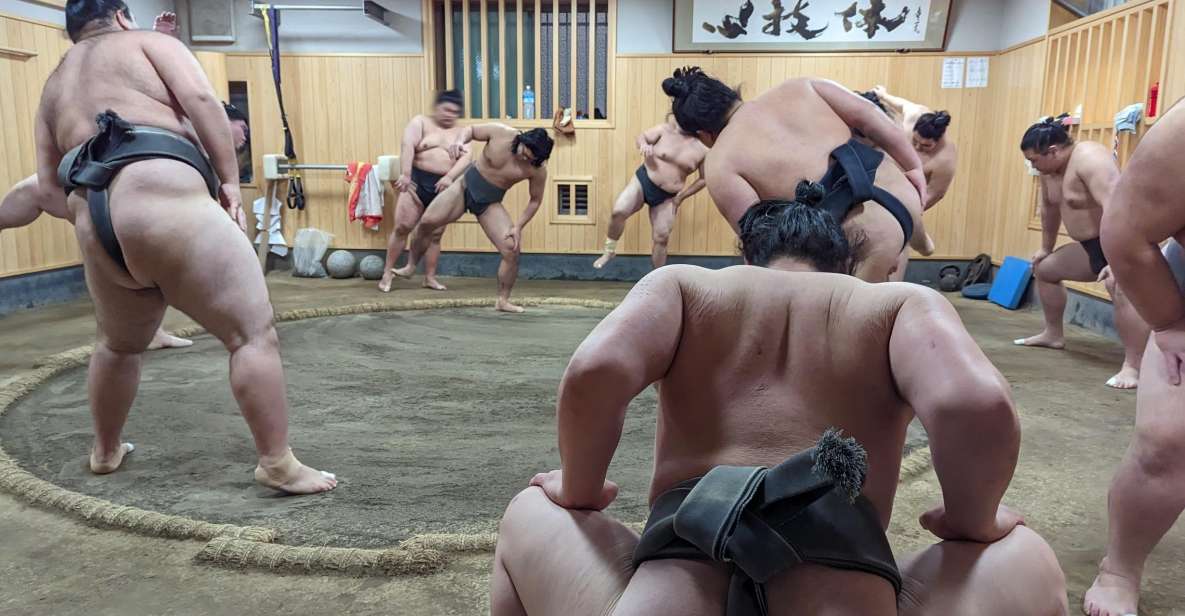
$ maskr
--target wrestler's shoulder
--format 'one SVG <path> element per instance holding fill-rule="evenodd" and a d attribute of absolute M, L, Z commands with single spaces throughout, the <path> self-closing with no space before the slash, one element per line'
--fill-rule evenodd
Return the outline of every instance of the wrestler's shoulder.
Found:
<path fill-rule="evenodd" d="M 1083 140 L 1076 145 L 1076 150 L 1080 155 L 1081 158 L 1086 159 L 1096 160 L 1104 158 L 1111 159 L 1113 155 L 1112 151 L 1102 144 L 1098 142 L 1089 140 Z"/>
<path fill-rule="evenodd" d="M 934 303 L 950 303 L 940 292 L 922 285 L 903 282 L 888 282 L 872 284 L 858 280 L 859 284 L 851 289 L 855 305 L 875 306 L 881 309 L 887 309 L 895 314 L 908 303 L 919 305 L 924 305 Z"/>

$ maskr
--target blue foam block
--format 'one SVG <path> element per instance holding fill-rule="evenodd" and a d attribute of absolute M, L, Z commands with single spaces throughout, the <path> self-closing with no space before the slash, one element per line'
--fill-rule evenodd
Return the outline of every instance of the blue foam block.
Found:
<path fill-rule="evenodd" d="M 1015 310 L 1019 305 L 1024 295 L 1032 276 L 1032 266 L 1030 262 L 1016 257 L 1008 256 L 1004 261 L 995 277 L 988 299 L 992 302 L 1011 310 Z"/>

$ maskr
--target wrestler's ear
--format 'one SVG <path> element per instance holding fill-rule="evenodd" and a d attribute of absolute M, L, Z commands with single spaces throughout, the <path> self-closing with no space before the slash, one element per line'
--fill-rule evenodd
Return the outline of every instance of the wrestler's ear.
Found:
<path fill-rule="evenodd" d="M 116 12 L 114 16 L 114 20 L 119 27 L 125 31 L 139 29 L 130 11 L 130 10 L 125 9 Z"/>

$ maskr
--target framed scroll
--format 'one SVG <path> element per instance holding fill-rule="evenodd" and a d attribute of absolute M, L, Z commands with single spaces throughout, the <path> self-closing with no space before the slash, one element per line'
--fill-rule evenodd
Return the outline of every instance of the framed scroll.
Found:
<path fill-rule="evenodd" d="M 952 0 L 675 0 L 674 17 L 674 52 L 836 52 L 902 50 L 929 51 L 945 49 Z"/>

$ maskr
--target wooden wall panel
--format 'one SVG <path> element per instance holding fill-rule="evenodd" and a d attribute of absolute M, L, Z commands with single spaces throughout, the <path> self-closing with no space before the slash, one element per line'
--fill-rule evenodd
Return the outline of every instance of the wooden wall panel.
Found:
<path fill-rule="evenodd" d="M 229 84 L 227 76 L 226 59 L 225 54 L 216 52 L 196 51 L 194 55 L 205 72 L 217 95 L 221 101 L 229 101 Z"/>
<path fill-rule="evenodd" d="M 5 92 L 0 97 L 0 134 L 0 191 L 5 191 L 16 182 L 36 172 L 36 158 L 33 136 L 33 126 L 43 84 L 69 45 L 60 28 L 0 14 L 0 46 L 25 50 L 37 54 L 28 58 L 0 53 L 0 81 Z M 33 272 L 78 264 L 80 259 L 72 228 L 67 222 L 43 216 L 30 226 L 0 232 L 0 277 Z"/>
<path fill-rule="evenodd" d="M 633 144 L 636 134 L 663 120 L 670 105 L 658 84 L 677 67 L 695 63 L 727 82 L 740 85 L 747 99 L 786 79 L 801 76 L 826 77 L 858 90 L 882 84 L 899 95 L 953 113 L 951 137 L 960 149 L 959 171 L 946 200 L 925 216 L 928 229 L 936 240 L 938 257 L 970 257 L 986 251 L 998 260 L 1008 255 L 1027 257 L 1039 246 L 1040 232 L 1033 227 L 1034 179 L 1027 174 L 1017 146 L 1024 129 L 1044 113 L 1066 111 L 1046 107 L 1084 102 L 1090 124 L 1103 139 L 1110 135 L 1102 125 L 1127 97 L 1146 91 L 1144 81 L 1161 72 L 1161 108 L 1185 96 L 1185 60 L 1169 52 L 1161 65 L 1130 71 L 1136 60 L 1163 46 L 1185 50 L 1185 3 L 1175 0 L 1137 0 L 1119 9 L 1056 30 L 1048 37 L 992 55 L 989 88 L 944 90 L 940 86 L 942 59 L 950 54 L 858 54 L 630 55 L 611 58 L 615 87 L 610 89 L 611 118 L 605 127 L 581 128 L 575 136 L 560 138 L 549 166 L 551 178 L 592 178 L 592 224 L 569 224 L 555 219 L 554 191 L 550 185 L 543 207 L 524 233 L 524 250 L 535 253 L 597 253 L 604 239 L 613 201 L 641 161 Z M 284 56 L 285 100 L 302 162 L 341 163 L 397 153 L 402 130 L 412 116 L 426 110 L 431 100 L 424 57 L 419 55 L 301 54 Z M 21 96 L 0 98 L 0 123 L 27 129 L 0 133 L 0 179 L 10 184 L 33 171 L 30 111 L 41 83 L 68 44 L 56 28 L 0 17 L 0 45 L 37 49 L 40 55 L 28 61 L 0 56 L 0 78 L 19 85 Z M 304 175 L 310 205 L 304 212 L 285 211 L 285 231 L 290 241 L 299 227 L 313 226 L 334 233 L 336 247 L 382 249 L 391 225 L 394 196 L 387 190 L 387 221 L 377 234 L 346 220 L 346 186 L 341 173 L 312 171 Z M 248 82 L 255 157 L 283 148 L 269 61 L 264 54 L 201 54 L 199 59 L 224 97 L 227 80 Z M 0 276 L 78 262 L 71 232 L 61 223 L 40 220 L 34 228 L 0 235 Z M 670 251 L 679 255 L 732 255 L 737 241 L 704 192 L 681 208 Z M 490 245 L 474 219 L 467 215 L 445 233 L 447 251 L 490 251 Z M 632 218 L 618 248 L 623 254 L 649 253 L 651 227 L 645 213 Z M 517 218 L 527 199 L 525 184 L 508 193 L 507 206 Z M 243 191 L 248 200 L 261 194 L 262 179 Z M 1116 13 L 1136 14 L 1135 18 L 1118 22 Z"/>
<path fill-rule="evenodd" d="M 398 154 L 403 130 L 409 119 L 426 108 L 430 95 L 422 88 L 424 67 L 421 56 L 351 55 L 287 55 L 282 59 L 284 98 L 300 162 L 345 164 L 354 161 L 372 162 L 381 154 Z M 297 228 L 314 227 L 334 234 L 334 246 L 356 248 L 382 248 L 393 223 L 394 197 L 388 189 L 385 223 L 379 232 L 364 230 L 360 224 L 347 221 L 347 187 L 343 173 L 334 171 L 306 171 L 303 177 L 308 205 L 304 211 L 285 210 L 283 222 L 286 237 L 291 241 Z M 248 82 L 252 146 L 256 161 L 264 154 L 283 152 L 283 133 L 267 55 L 227 55 L 226 60 L 227 79 Z M 262 195 L 264 184 L 257 161 L 256 179 L 251 195 Z"/>

